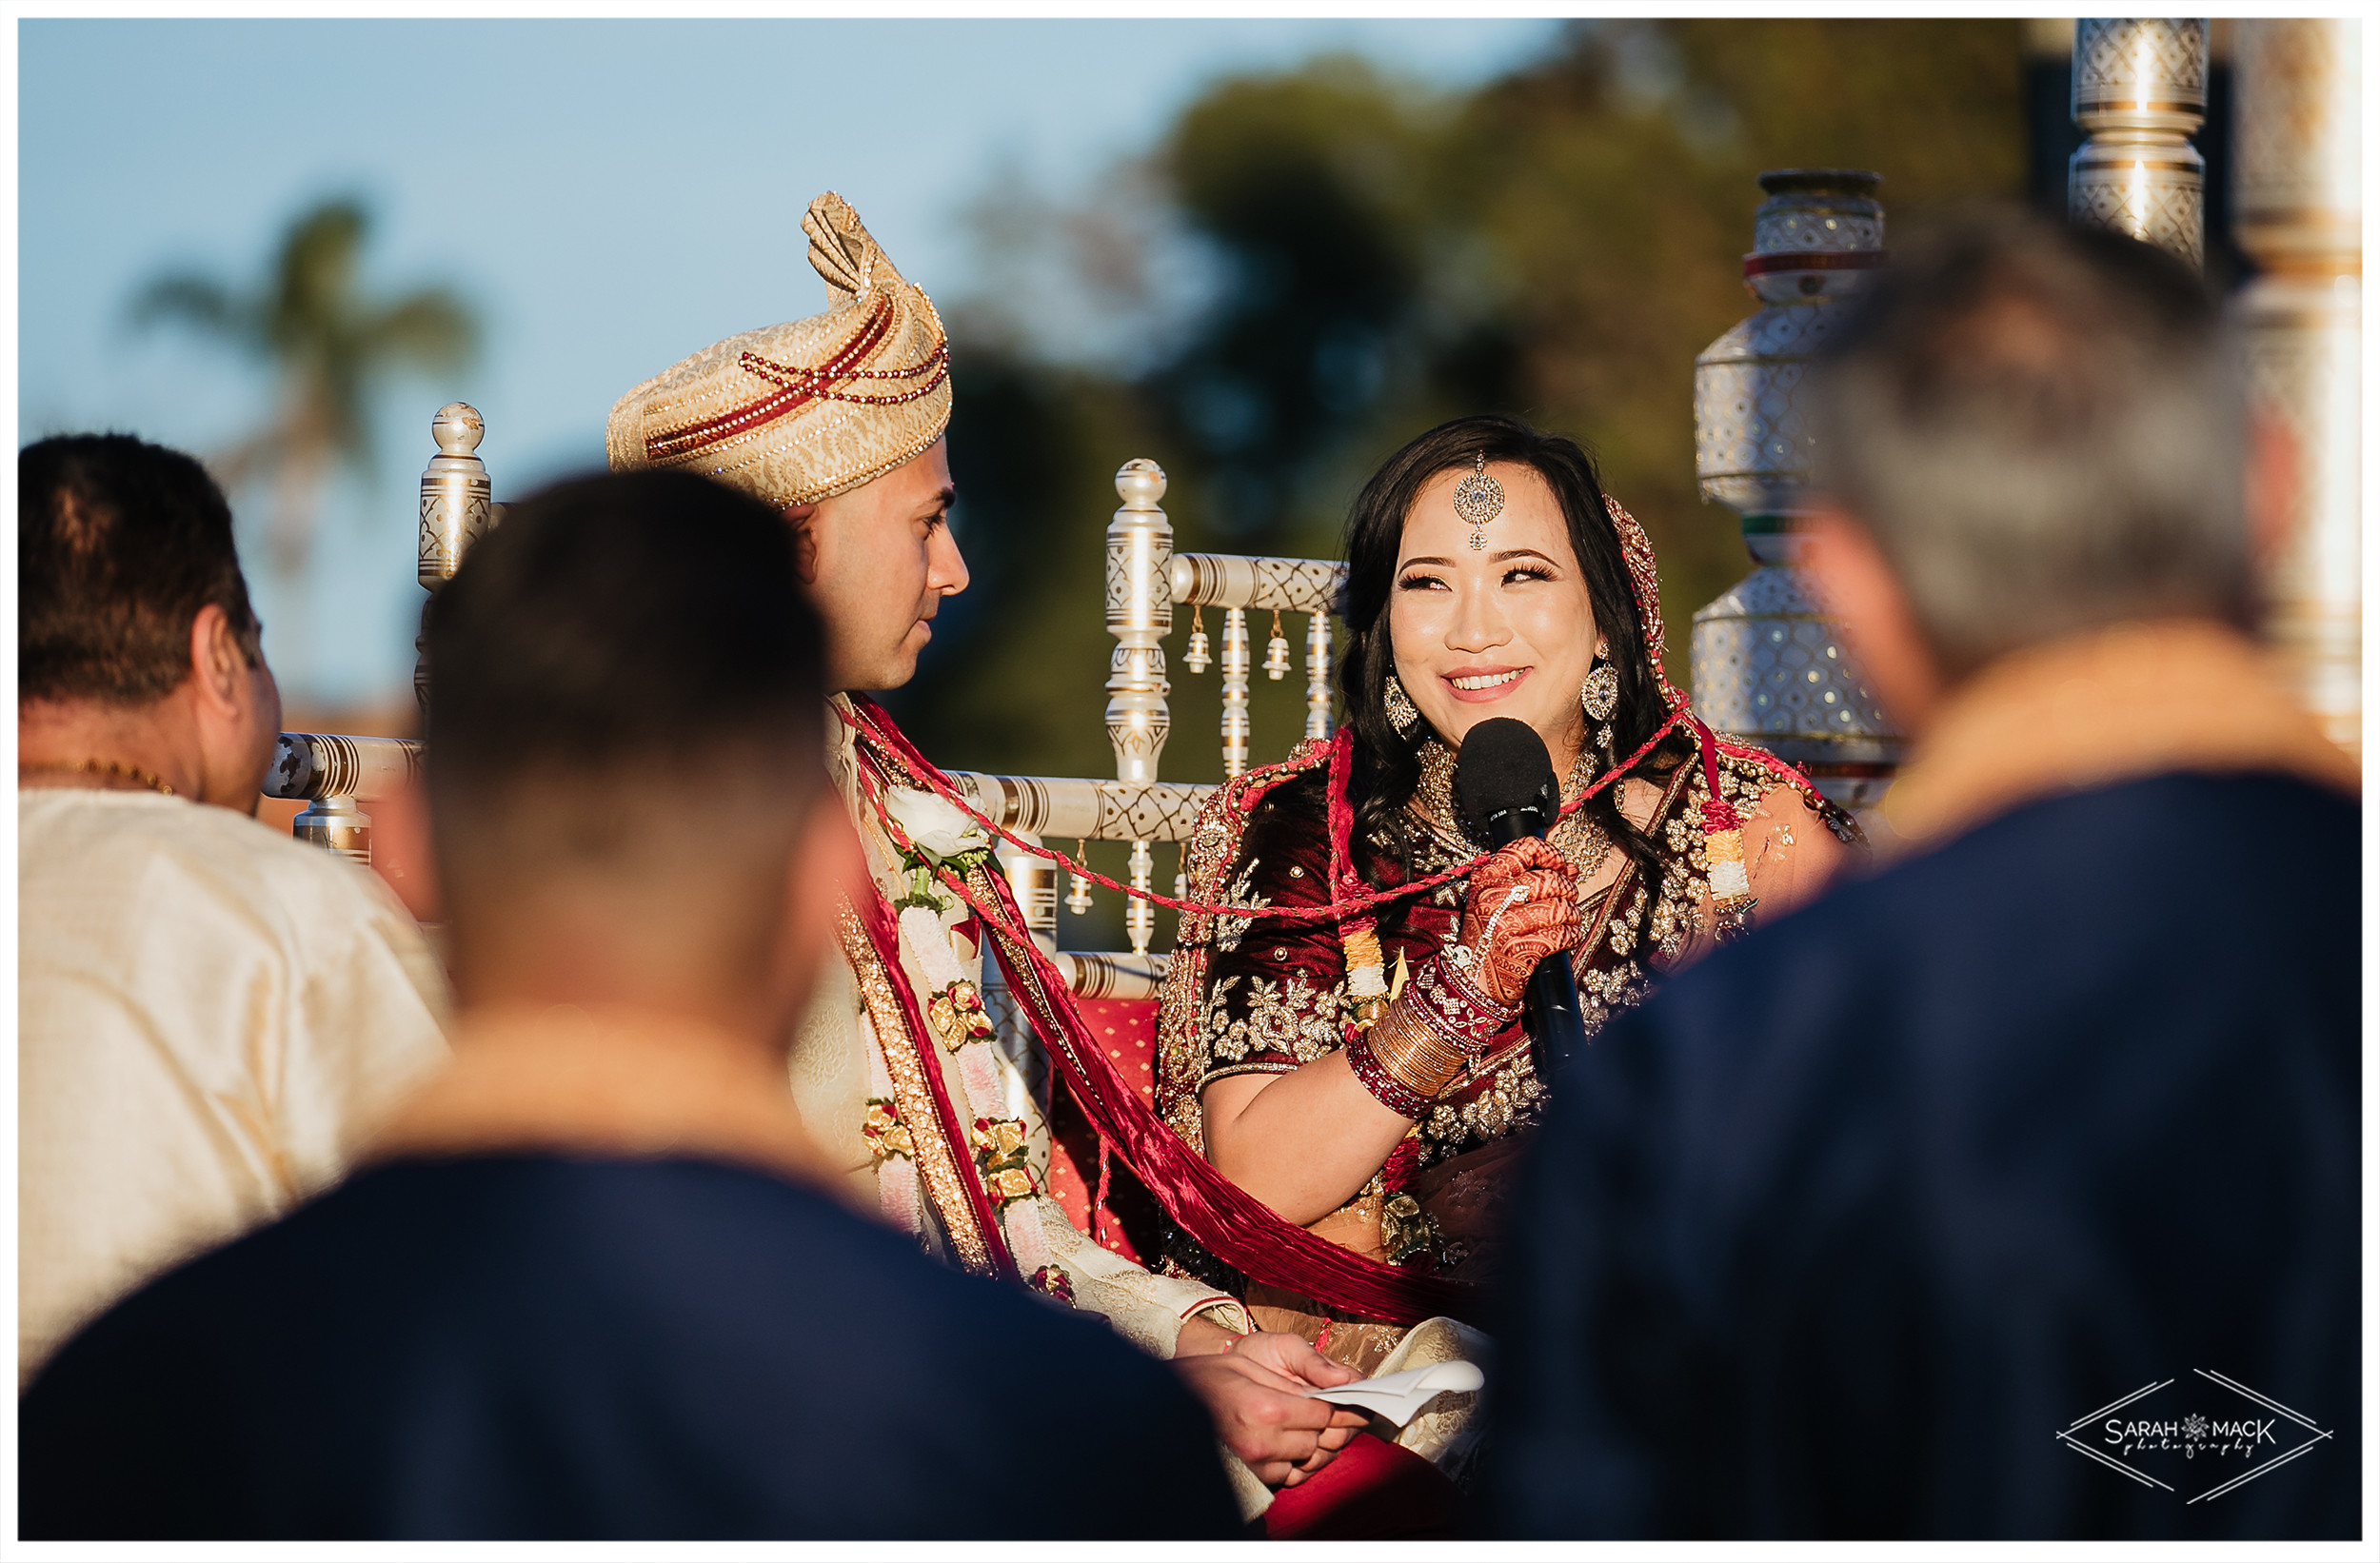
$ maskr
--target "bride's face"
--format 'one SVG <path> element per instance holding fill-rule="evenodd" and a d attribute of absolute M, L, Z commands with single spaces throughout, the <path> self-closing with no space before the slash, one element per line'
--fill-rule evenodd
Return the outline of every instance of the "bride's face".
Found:
<path fill-rule="evenodd" d="M 1398 676 L 1417 707 L 1439 736 L 1457 746 L 1474 723 L 1498 716 L 1522 720 L 1542 737 L 1561 775 L 1577 753 L 1586 734 L 1578 692 L 1600 644 L 1588 593 L 1556 496 L 1534 467 L 1493 462 L 1485 469 L 1504 489 L 1503 511 L 1484 526 L 1483 548 L 1470 546 L 1473 528 L 1455 512 L 1454 492 L 1466 471 L 1441 471 L 1423 487 L 1405 524 L 1389 605 L 1391 643 Z"/>

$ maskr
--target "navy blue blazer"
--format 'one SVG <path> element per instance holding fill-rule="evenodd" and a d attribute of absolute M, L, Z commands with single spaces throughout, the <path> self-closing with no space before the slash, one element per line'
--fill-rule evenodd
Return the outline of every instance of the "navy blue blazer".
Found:
<path fill-rule="evenodd" d="M 1021 1292 L 933 1266 L 909 1242 L 776 1177 L 704 1160 L 579 1160 L 528 1155 L 389 1164 L 147 1287 L 93 1323 L 53 1359 L 21 1401 L 20 1516 L 25 1537 L 840 1538 L 1219 1536 L 1239 1529 L 1209 1421 L 1173 1375 L 1099 1324 Z"/>
<path fill-rule="evenodd" d="M 1544 1537 L 2354 1537 L 2360 1518 L 2359 809 L 2343 798 L 2287 778 L 2166 776 L 2033 803 L 1826 898 L 1716 954 L 1605 1032 L 1561 1080 L 1516 1207 L 1496 1511 L 1512 1534 Z M 2304 1442 L 2311 1447 L 2219 1494 L 2208 1492 Z"/>

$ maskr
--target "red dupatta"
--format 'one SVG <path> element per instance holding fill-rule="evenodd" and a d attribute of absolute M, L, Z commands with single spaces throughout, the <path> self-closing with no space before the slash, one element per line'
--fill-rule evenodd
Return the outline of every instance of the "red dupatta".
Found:
<path fill-rule="evenodd" d="M 1348 1314 L 1408 1326 L 1439 1314 L 1478 1322 L 1486 1310 L 1481 1289 L 1368 1259 L 1280 1217 L 1223 1176 L 1176 1134 L 1121 1076 L 1090 1035 L 1062 977 L 1034 942 L 1002 876 L 980 873 L 971 882 L 944 870 L 940 878 L 977 913 L 1010 987 L 1057 1069 L 1096 1130 L 1116 1148 L 1172 1220 L 1215 1256 L 1257 1279 L 1299 1293 Z M 1619 538 L 1655 680 L 1670 717 L 1649 742 L 1589 790 L 1614 782 L 1674 728 L 1687 727 L 1696 741 L 1711 794 L 1702 823 L 1707 838 L 1721 838 L 1737 829 L 1736 814 L 1719 797 L 1715 760 L 1720 751 L 1757 761 L 1807 793 L 1813 790 L 1800 774 L 1761 751 L 1720 740 L 1692 713 L 1688 700 L 1665 677 L 1656 566 L 1649 540 L 1634 518 L 1607 495 L 1606 509 Z M 1002 838 L 1015 839 L 966 803 L 875 702 L 854 696 L 852 726 L 920 784 L 962 808 Z M 1415 892 L 1467 870 L 1465 865 L 1443 876 L 1364 897 L 1354 883 L 1332 885 L 1333 900 L 1360 918 L 1370 903 Z M 1345 861 L 1343 803 L 1329 821 L 1335 859 Z M 961 1157 L 962 1172 L 977 1198 L 982 1195 L 971 1157 Z M 1340 734 L 1332 767 L 1343 777 L 1345 735 Z M 899 825 L 886 818 L 885 829 L 905 847 Z M 1018 842 L 1043 857 L 1061 857 L 1035 844 Z M 1154 902 L 1180 905 L 1171 898 L 1146 895 Z"/>
<path fill-rule="evenodd" d="M 1219 1172 L 1164 1123 L 1097 1046 L 1060 972 L 1030 938 L 1021 915 L 1002 877 L 986 873 L 964 880 L 945 872 L 943 881 L 977 912 L 1007 981 L 1057 1070 L 1097 1131 L 1115 1146 L 1172 1220 L 1225 1263 L 1352 1314 L 1406 1325 L 1441 1315 L 1478 1321 L 1486 1301 L 1478 1286 L 1427 1276 L 1371 1260 L 1283 1219 Z M 861 733 L 921 777 L 943 780 L 879 706 L 854 697 Z"/>

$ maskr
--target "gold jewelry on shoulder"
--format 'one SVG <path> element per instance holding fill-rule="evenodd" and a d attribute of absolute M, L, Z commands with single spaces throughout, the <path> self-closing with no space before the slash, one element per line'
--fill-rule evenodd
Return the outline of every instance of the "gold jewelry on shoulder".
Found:
<path fill-rule="evenodd" d="M 131 782 L 165 796 L 175 796 L 175 789 L 154 773 L 115 762 L 92 759 L 74 763 L 50 763 L 19 764 L 20 779 L 29 774 L 48 773 L 58 774 L 84 774 Z"/>

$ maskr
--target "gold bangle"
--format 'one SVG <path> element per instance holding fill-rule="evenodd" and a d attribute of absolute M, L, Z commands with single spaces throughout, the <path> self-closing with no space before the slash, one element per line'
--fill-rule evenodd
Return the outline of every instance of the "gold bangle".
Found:
<path fill-rule="evenodd" d="M 1367 1035 L 1371 1051 L 1379 1068 L 1395 1081 L 1423 1098 L 1435 1098 L 1466 1069 L 1468 1060 L 1416 1014 L 1410 997 L 1391 1005 Z"/>

